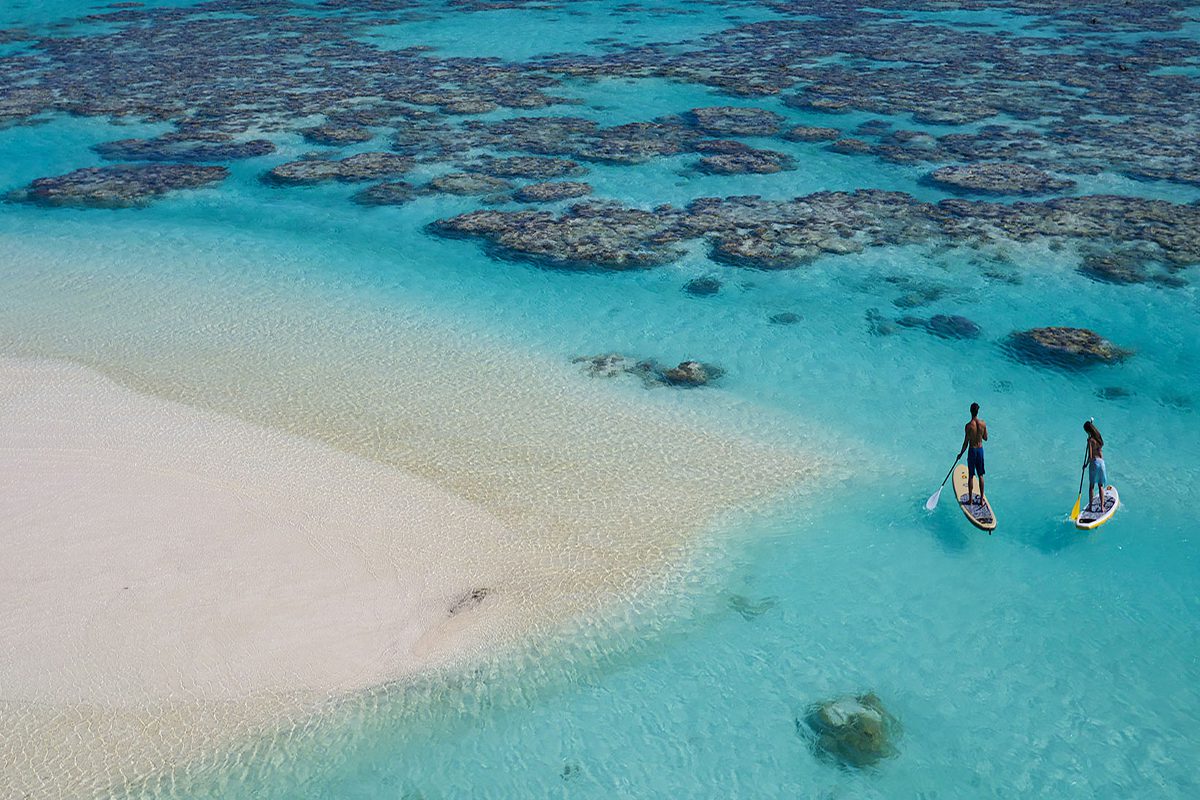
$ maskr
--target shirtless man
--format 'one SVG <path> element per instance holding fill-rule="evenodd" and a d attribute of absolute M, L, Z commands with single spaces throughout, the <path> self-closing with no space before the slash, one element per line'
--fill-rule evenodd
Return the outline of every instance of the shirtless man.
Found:
<path fill-rule="evenodd" d="M 967 451 L 968 483 L 967 505 L 973 501 L 973 486 L 974 478 L 977 474 L 979 481 L 979 504 L 983 506 L 984 490 L 984 477 L 985 471 L 983 442 L 987 441 L 988 437 L 986 422 L 978 418 L 979 403 L 972 403 L 970 407 L 971 419 L 965 426 L 965 434 L 959 458 Z"/>

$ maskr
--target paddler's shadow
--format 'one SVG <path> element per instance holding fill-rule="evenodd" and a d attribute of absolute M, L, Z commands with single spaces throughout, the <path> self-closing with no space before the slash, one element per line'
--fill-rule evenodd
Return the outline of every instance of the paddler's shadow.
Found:
<path fill-rule="evenodd" d="M 971 533 L 979 533 L 972 529 L 962 520 L 940 513 L 926 513 L 925 526 L 930 532 L 937 543 L 947 552 L 953 554 L 959 554 L 965 552 L 969 546 Z"/>
<path fill-rule="evenodd" d="M 1057 517 L 1047 517 L 1038 528 L 1038 533 L 1027 538 L 1028 544 L 1045 554 L 1056 554 L 1070 547 L 1077 546 L 1086 540 L 1086 536 L 1081 536 L 1082 531 L 1077 530 L 1070 522 Z"/>

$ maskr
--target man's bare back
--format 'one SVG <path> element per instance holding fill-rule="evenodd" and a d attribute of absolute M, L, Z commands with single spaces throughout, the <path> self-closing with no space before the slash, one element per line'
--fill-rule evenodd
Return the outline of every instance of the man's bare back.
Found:
<path fill-rule="evenodd" d="M 974 448 L 982 447 L 983 442 L 988 439 L 986 422 L 982 419 L 974 418 L 965 424 L 965 443 L 967 447 Z"/>

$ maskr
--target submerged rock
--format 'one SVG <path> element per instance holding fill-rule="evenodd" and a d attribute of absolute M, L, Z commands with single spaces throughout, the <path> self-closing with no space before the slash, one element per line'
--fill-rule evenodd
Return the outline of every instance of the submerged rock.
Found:
<path fill-rule="evenodd" d="M 573 363 L 581 363 L 585 365 L 585 369 L 589 376 L 594 377 L 614 378 L 629 371 L 634 364 L 622 354 L 613 352 L 591 356 L 580 356 L 572 359 Z"/>
<path fill-rule="evenodd" d="M 911 328 L 920 328 L 938 337 L 948 339 L 977 339 L 981 332 L 980 326 L 968 318 L 958 315 L 943 315 L 939 314 L 929 318 L 907 315 L 897 318 L 894 323 L 900 327 Z M 873 308 L 868 314 L 868 321 L 876 325 L 886 324 L 876 311 L 872 317 Z"/>
<path fill-rule="evenodd" d="M 663 370 L 661 374 L 664 380 L 671 385 L 692 387 L 705 385 L 719 377 L 723 373 L 719 368 L 697 361 L 683 361 L 675 367 Z"/>
<path fill-rule="evenodd" d="M 774 135 L 783 127 L 784 118 L 776 112 L 755 108 L 722 106 L 691 109 L 687 116 L 690 122 L 706 133 L 718 135 L 751 136 L 767 136 Z"/>
<path fill-rule="evenodd" d="M 591 193 L 592 189 L 590 184 L 583 182 L 557 181 L 551 181 L 532 184 L 522 187 L 515 192 L 513 196 L 516 201 L 530 203 L 559 201 L 585 196 Z"/>
<path fill-rule="evenodd" d="M 848 155 L 868 154 L 872 152 L 872 145 L 866 141 L 856 138 L 844 138 L 834 141 L 829 145 L 829 149 L 836 153 Z"/>
<path fill-rule="evenodd" d="M 863 135 L 879 136 L 887 132 L 891 129 L 892 125 L 891 121 L 880 119 L 870 119 L 859 124 L 854 130 L 854 132 Z"/>
<path fill-rule="evenodd" d="M 682 252 L 669 246 L 682 237 L 671 228 L 676 216 L 667 211 L 628 209 L 605 204 L 580 203 L 570 207 L 557 218 L 547 212 L 523 211 L 477 211 L 433 222 L 429 230 L 442 236 L 480 236 L 487 239 L 493 252 L 505 257 L 527 260 L 550 267 L 574 269 L 595 268 L 615 270 L 648 268 L 674 260 Z"/>
<path fill-rule="evenodd" d="M 940 299 L 946 294 L 946 288 L 939 286 L 923 286 L 915 289 L 893 300 L 893 305 L 899 308 L 907 309 L 927 305 Z"/>
<path fill-rule="evenodd" d="M 689 280 L 684 286 L 684 291 L 690 294 L 698 296 L 705 296 L 717 294 L 721 288 L 722 284 L 718 278 L 711 276 L 705 276 Z"/>
<path fill-rule="evenodd" d="M 357 193 L 352 197 L 353 201 L 361 205 L 400 205 L 408 202 L 418 195 L 417 189 L 411 183 L 401 181 L 383 183 L 372 186 Z"/>
<path fill-rule="evenodd" d="M 814 704 L 808 710 L 804 721 L 811 732 L 812 746 L 819 756 L 833 761 L 845 767 L 856 768 L 869 767 L 896 754 L 895 739 L 900 731 L 898 721 L 886 710 L 878 697 L 872 692 L 860 695 L 843 697 Z"/>
<path fill-rule="evenodd" d="M 723 236 L 712 241 L 709 255 L 714 261 L 742 267 L 770 270 L 798 268 L 810 262 L 818 256 L 820 251 L 817 246 L 780 240 L 765 233 L 761 235 L 743 235 Z"/>
<path fill-rule="evenodd" d="M 792 157 L 780 152 L 750 148 L 743 148 L 732 152 L 720 153 L 703 157 L 698 163 L 699 170 L 706 173 L 726 175 L 733 174 L 770 174 L 796 168 Z"/>
<path fill-rule="evenodd" d="M 898 326 L 906 328 L 926 328 L 928 324 L 927 318 L 909 315 L 905 315 L 900 317 L 896 318 L 895 322 Z"/>
<path fill-rule="evenodd" d="M 521 216 L 522 212 L 490 217 L 486 233 L 473 215 L 435 222 L 433 229 L 448 235 L 484 235 L 505 255 L 557 262 L 576 267 L 622 268 L 666 263 L 684 252 L 673 245 L 701 237 L 708 242 L 713 260 L 760 269 L 795 268 L 825 254 L 837 255 L 858 252 L 865 248 L 934 242 L 947 245 L 1046 239 L 1062 243 L 1070 239 L 1092 242 L 1137 241 L 1165 271 L 1150 279 L 1179 284 L 1178 270 L 1200 261 L 1200 205 L 1113 196 L 1066 197 L 1042 202 L 1005 203 L 949 199 L 930 205 L 904 193 L 862 189 L 854 192 L 820 192 L 784 200 L 768 200 L 757 196 L 701 197 L 680 209 L 665 205 L 649 210 L 598 202 L 575 205 L 559 218 Z M 935 300 L 946 290 L 917 286 L 896 302 L 899 308 L 915 307 Z M 698 142 L 697 148 L 730 150 L 729 157 L 740 157 L 747 148 L 736 141 Z"/>
<path fill-rule="evenodd" d="M 91 148 L 103 158 L 112 161 L 195 162 L 208 162 L 234 160 L 264 156 L 274 152 L 276 146 L 268 140 L 233 141 L 229 136 L 192 137 L 176 135 L 166 135 L 153 139 L 127 139 L 97 144 Z"/>
<path fill-rule="evenodd" d="M 972 320 L 960 315 L 939 315 L 932 316 L 928 321 L 927 328 L 929 332 L 940 337 L 950 339 L 977 339 L 981 332 L 980 326 Z"/>
<path fill-rule="evenodd" d="M 948 166 L 936 170 L 929 175 L 929 181 L 942 188 L 986 194 L 1039 194 L 1063 190 L 1075 186 L 1074 181 L 1057 178 L 1043 171 L 1023 164 L 1003 163 L 980 163 L 962 166 Z"/>
<path fill-rule="evenodd" d="M 878 309 L 874 308 L 869 308 L 865 313 L 868 331 L 871 335 L 880 337 L 892 335 L 896 333 L 896 328 L 895 324 L 880 313 Z"/>
<path fill-rule="evenodd" d="M 1127 398 L 1133 395 L 1132 391 L 1120 386 L 1109 386 L 1096 389 L 1095 396 L 1103 400 L 1113 401 Z"/>
<path fill-rule="evenodd" d="M 441 105 L 439 109 L 442 113 L 450 115 L 473 115 L 489 113 L 498 109 L 500 105 L 485 98 L 460 98 Z"/>
<path fill-rule="evenodd" d="M 1091 252 L 1086 254 L 1078 270 L 1080 274 L 1102 283 L 1125 284 L 1135 284 L 1144 283 L 1148 278 L 1144 265 L 1137 255 L 1127 251 L 1113 250 L 1105 252 Z"/>
<path fill-rule="evenodd" d="M 23 189 L 12 192 L 6 198 L 11 201 L 20 201 L 55 207 L 120 208 L 140 206 L 171 191 L 197 188 L 224 180 L 230 172 L 225 167 L 176 164 L 148 164 L 144 165 L 124 165 L 81 169 L 59 176 L 38 178 Z"/>
<path fill-rule="evenodd" d="M 365 127 L 353 125 L 326 124 L 300 130 L 300 133 L 305 140 L 314 144 L 329 146 L 341 146 L 366 142 L 373 138 L 372 132 Z"/>
<path fill-rule="evenodd" d="M 829 127 L 797 126 L 784 131 L 780 137 L 788 141 L 803 142 L 830 141 L 838 139 L 842 134 L 838 129 Z"/>
<path fill-rule="evenodd" d="M 692 360 L 682 362 L 674 367 L 665 368 L 653 359 L 633 360 L 619 353 L 607 353 L 591 356 L 580 356 L 572 359 L 573 363 L 581 363 L 590 377 L 612 378 L 626 373 L 639 377 L 647 388 L 657 386 L 696 387 L 708 384 L 724 375 L 724 370 L 715 365 Z"/>
<path fill-rule="evenodd" d="M 1026 361 L 1066 367 L 1082 367 L 1098 364 L 1110 364 L 1123 360 L 1132 352 L 1121 348 L 1091 330 L 1078 328 L 1053 326 L 1016 332 L 1010 335 L 1008 345 L 1011 352 Z"/>
<path fill-rule="evenodd" d="M 369 152 L 354 155 L 340 160 L 316 158 L 298 160 L 277 166 L 262 177 L 265 182 L 283 185 L 307 185 L 333 180 L 347 182 L 374 180 L 401 175 L 412 168 L 413 162 L 410 158 L 393 153 L 383 152 Z"/>
<path fill-rule="evenodd" d="M 692 149 L 698 153 L 710 155 L 749 153 L 755 152 L 754 148 L 744 143 L 731 139 L 704 139 L 693 144 Z"/>
<path fill-rule="evenodd" d="M 439 176 L 431 180 L 427 186 L 428 190 L 450 195 L 483 195 L 508 190 L 513 185 L 507 180 L 480 173 L 471 173 L 461 172 Z"/>
<path fill-rule="evenodd" d="M 568 159 L 525 156 L 485 159 L 471 166 L 471 171 L 480 172 L 497 177 L 512 178 L 546 179 L 586 174 L 588 170 L 577 162 Z"/>
<path fill-rule="evenodd" d="M 593 137 L 585 138 L 567 149 L 556 152 L 573 152 L 576 156 L 585 160 L 612 164 L 629 165 L 643 163 L 657 157 L 677 155 L 688 149 L 696 134 L 680 126 L 657 123 L 629 123 L 604 130 Z"/>
<path fill-rule="evenodd" d="M 756 601 L 739 594 L 729 595 L 728 602 L 729 608 L 737 613 L 746 621 L 751 621 L 775 607 L 778 599 L 774 597 L 765 597 Z"/>

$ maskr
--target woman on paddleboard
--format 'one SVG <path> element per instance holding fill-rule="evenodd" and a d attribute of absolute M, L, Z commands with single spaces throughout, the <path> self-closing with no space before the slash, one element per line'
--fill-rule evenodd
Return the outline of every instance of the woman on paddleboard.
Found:
<path fill-rule="evenodd" d="M 1105 501 L 1104 487 L 1108 485 L 1106 469 L 1102 451 L 1104 442 L 1101 434 L 1094 424 L 1094 418 L 1084 422 L 1083 427 L 1088 436 L 1086 460 L 1084 466 L 1089 467 L 1089 498 L 1088 509 L 1092 510 L 1094 489 L 1099 486 L 1099 505 L 1094 509 L 1103 513 Z"/>

